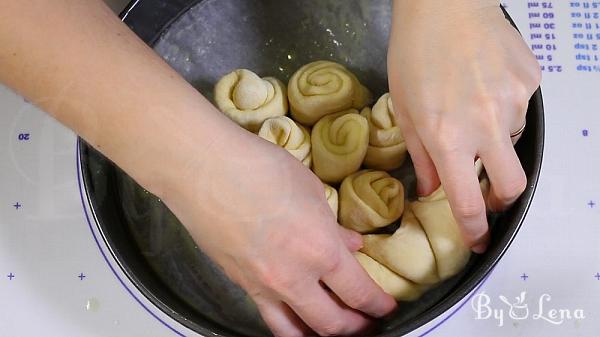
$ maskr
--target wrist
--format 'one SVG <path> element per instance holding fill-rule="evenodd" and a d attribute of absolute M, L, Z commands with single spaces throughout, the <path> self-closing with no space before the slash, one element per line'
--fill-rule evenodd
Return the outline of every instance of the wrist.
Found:
<path fill-rule="evenodd" d="M 427 15 L 432 13 L 436 13 L 453 15 L 467 12 L 476 11 L 487 8 L 500 6 L 500 0 L 446 0 L 442 1 L 438 0 L 393 0 L 394 13 L 403 13 L 412 16 L 423 15 Z"/>
<path fill-rule="evenodd" d="M 214 107 L 210 106 L 208 110 L 184 112 L 177 114 L 177 120 L 166 121 L 157 134 L 153 135 L 151 140 L 143 145 L 131 174 L 145 188 L 163 200 L 170 200 L 179 195 L 186 194 L 195 181 L 210 179 L 210 171 L 214 172 L 222 165 L 217 154 L 228 152 L 228 147 L 237 142 L 239 129 L 217 111 Z"/>

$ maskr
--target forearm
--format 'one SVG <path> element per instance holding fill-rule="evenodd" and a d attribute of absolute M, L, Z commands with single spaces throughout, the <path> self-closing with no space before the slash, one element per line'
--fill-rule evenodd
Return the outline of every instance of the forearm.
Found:
<path fill-rule="evenodd" d="M 158 194 L 162 194 L 163 182 L 180 173 L 173 167 L 190 166 L 209 153 L 202 153 L 233 127 L 194 89 L 138 38 L 99 0 L 36 0 L 22 1 L 0 0 L 0 80 L 20 93 L 75 131 L 110 158 L 147 188 Z"/>

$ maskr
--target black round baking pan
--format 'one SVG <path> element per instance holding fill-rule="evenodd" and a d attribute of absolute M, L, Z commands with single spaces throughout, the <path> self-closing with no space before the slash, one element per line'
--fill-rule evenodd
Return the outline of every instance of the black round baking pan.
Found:
<path fill-rule="evenodd" d="M 303 64 L 318 59 L 330 59 L 347 65 L 377 96 L 387 91 L 386 58 L 390 21 L 391 0 L 355 0 L 289 1 L 267 0 L 255 1 L 233 0 L 139 0 L 133 2 L 121 15 L 125 23 L 198 90 L 210 98 L 213 86 L 220 76 L 236 68 L 254 69 L 258 74 L 275 76 L 285 81 Z M 85 192 L 93 210 L 96 223 L 112 255 L 132 283 L 158 308 L 188 328 L 204 336 L 265 336 L 269 333 L 252 302 L 196 246 L 174 215 L 155 197 L 139 186 L 115 165 L 80 139 L 80 159 Z M 534 194 L 541 168 L 544 139 L 544 117 L 541 93 L 539 89 L 531 99 L 527 116 L 527 127 L 516 149 L 528 179 L 526 191 L 510 210 L 490 218 L 492 242 L 484 255 L 474 255 L 464 272 L 449 280 L 414 303 L 402 303 L 398 312 L 380 323 L 379 329 L 373 336 L 400 336 L 424 325 L 450 309 L 476 288 L 488 275 L 510 245 L 523 221 Z"/>

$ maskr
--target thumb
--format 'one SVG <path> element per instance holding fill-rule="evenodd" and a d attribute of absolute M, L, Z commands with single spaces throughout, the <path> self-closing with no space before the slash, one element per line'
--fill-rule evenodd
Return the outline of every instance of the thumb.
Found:
<path fill-rule="evenodd" d="M 342 240 L 347 248 L 353 253 L 361 249 L 363 246 L 362 236 L 358 233 L 354 231 L 345 228 L 341 226 L 337 226 Z"/>

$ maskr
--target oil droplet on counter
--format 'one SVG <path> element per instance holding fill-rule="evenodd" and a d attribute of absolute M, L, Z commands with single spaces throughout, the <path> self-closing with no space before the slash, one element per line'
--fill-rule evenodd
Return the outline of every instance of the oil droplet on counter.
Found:
<path fill-rule="evenodd" d="M 91 298 L 87 300 L 85 306 L 86 311 L 92 312 L 96 312 L 99 310 L 100 306 L 100 302 L 95 298 Z"/>

